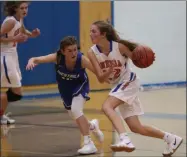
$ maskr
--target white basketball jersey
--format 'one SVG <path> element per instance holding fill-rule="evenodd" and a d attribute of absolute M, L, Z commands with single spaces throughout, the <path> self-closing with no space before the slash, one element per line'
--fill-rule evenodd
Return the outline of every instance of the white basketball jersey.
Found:
<path fill-rule="evenodd" d="M 7 21 L 11 19 L 11 20 L 15 20 L 16 22 L 15 26 L 14 27 L 11 31 L 6 34 L 6 37 L 11 37 L 15 36 L 19 34 L 19 31 L 21 27 L 21 25 L 20 21 L 17 21 L 14 16 L 9 16 L 7 17 L 6 17 L 2 24 L 2 25 Z M 1 53 L 5 53 L 4 54 L 8 53 L 12 53 L 17 52 L 17 43 L 15 42 L 9 42 L 5 43 L 1 42 Z"/>
<path fill-rule="evenodd" d="M 125 80 L 129 80 L 130 75 L 131 71 L 130 67 L 129 66 L 129 59 L 124 56 L 122 56 L 119 50 L 119 47 L 117 42 L 112 41 L 110 44 L 111 49 L 109 55 L 107 56 L 103 53 L 101 53 L 98 46 L 97 45 L 93 45 L 91 48 L 93 51 L 96 57 L 103 72 L 104 72 L 109 68 L 111 64 L 114 66 L 114 69 L 110 76 L 108 78 L 109 83 L 112 84 L 120 83 Z"/>

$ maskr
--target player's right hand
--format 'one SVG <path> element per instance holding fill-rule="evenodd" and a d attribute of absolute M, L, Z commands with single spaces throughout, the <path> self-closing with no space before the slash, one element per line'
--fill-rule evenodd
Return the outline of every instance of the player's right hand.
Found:
<path fill-rule="evenodd" d="M 30 58 L 26 67 L 26 70 L 33 70 L 34 67 L 38 65 L 35 63 L 34 64 L 34 59 L 32 57 L 31 60 Z"/>
<path fill-rule="evenodd" d="M 28 36 L 22 33 L 20 33 L 14 37 L 14 42 L 19 42 L 17 43 L 26 42 L 28 38 Z"/>

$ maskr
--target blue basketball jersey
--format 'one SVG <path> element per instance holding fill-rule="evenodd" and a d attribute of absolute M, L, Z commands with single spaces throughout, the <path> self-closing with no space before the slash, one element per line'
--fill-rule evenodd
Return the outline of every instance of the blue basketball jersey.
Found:
<path fill-rule="evenodd" d="M 87 100 L 89 100 L 88 94 L 89 92 L 89 82 L 87 74 L 84 68 L 82 68 L 81 63 L 82 57 L 82 53 L 80 52 L 78 52 L 76 63 L 74 69 L 71 71 L 66 68 L 65 61 L 65 57 L 66 56 L 62 55 L 58 64 L 56 64 L 56 79 L 58 84 L 58 88 L 62 99 L 64 103 L 66 109 L 71 109 L 71 106 L 73 97 L 74 97 L 80 94 Z"/>

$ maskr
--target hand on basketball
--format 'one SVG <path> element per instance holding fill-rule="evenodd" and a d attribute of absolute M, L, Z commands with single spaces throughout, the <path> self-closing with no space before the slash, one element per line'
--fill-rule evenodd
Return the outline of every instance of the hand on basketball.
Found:
<path fill-rule="evenodd" d="M 40 30 L 37 28 L 33 30 L 32 33 L 32 37 L 36 37 L 40 35 Z"/>
<path fill-rule="evenodd" d="M 38 65 L 35 63 L 34 64 L 34 59 L 32 57 L 31 60 L 30 58 L 26 67 L 26 70 L 33 70 L 34 67 Z"/>
<path fill-rule="evenodd" d="M 28 36 L 22 33 L 17 34 L 19 35 L 14 36 L 14 42 L 19 42 L 17 43 L 26 42 L 28 40 Z"/>

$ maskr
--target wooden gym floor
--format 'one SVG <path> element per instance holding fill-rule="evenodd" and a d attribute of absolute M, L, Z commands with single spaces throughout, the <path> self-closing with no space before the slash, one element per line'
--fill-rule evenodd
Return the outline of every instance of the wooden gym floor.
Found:
<path fill-rule="evenodd" d="M 59 97 L 54 97 L 52 98 L 23 100 L 19 102 L 9 105 L 8 111 L 12 112 L 12 116 L 16 121 L 16 125 L 5 126 L 1 126 L 1 157 L 29 157 L 47 156 L 54 157 L 58 156 L 60 157 L 64 156 L 68 157 L 78 156 L 77 151 L 82 143 L 82 138 L 76 125 L 69 117 L 66 111 L 64 110 L 63 105 Z M 174 156 L 186 156 L 186 88 L 173 88 L 171 89 L 166 89 L 141 92 L 140 97 L 144 107 L 145 115 L 140 117 L 142 123 L 152 125 L 169 132 L 171 132 L 183 137 L 184 141 L 173 157 Z M 97 154 L 88 156 L 93 157 L 107 157 L 114 156 L 112 157 L 127 156 L 162 156 L 162 152 L 165 147 L 165 143 L 161 140 L 155 139 L 134 134 L 130 132 L 128 128 L 127 129 L 130 136 L 136 148 L 135 152 L 129 153 L 122 152 L 114 153 L 110 150 L 110 144 L 118 140 L 117 134 L 113 131 L 111 124 L 104 114 L 100 110 L 102 102 L 105 100 L 108 92 L 95 92 L 90 94 L 91 100 L 85 104 L 85 113 L 88 119 L 98 118 L 100 122 L 100 127 L 105 136 L 105 140 L 103 144 L 100 144 L 93 138 L 99 151 Z"/>

